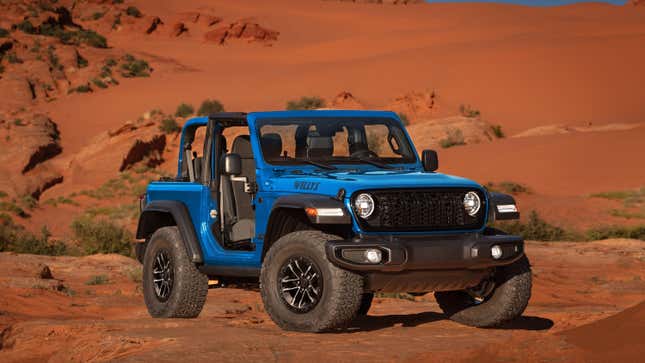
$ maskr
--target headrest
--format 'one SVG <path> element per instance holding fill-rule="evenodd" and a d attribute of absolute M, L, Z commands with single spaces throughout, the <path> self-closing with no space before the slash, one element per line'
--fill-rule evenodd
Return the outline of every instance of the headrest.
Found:
<path fill-rule="evenodd" d="M 261 145 L 263 153 L 265 159 L 276 159 L 280 158 L 282 151 L 282 140 L 280 135 L 276 133 L 270 133 L 262 135 L 261 140 Z"/>
<path fill-rule="evenodd" d="M 333 153 L 333 139 L 328 136 L 320 136 L 315 133 L 313 133 L 307 136 L 307 153 L 308 157 L 313 158 L 330 157 Z"/>
<path fill-rule="evenodd" d="M 241 158 L 253 158 L 253 154 L 249 135 L 239 135 L 234 139 L 231 152 L 240 155 Z"/>

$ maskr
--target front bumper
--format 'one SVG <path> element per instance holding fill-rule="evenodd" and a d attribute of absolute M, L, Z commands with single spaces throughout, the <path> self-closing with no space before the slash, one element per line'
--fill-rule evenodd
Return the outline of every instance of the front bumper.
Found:
<path fill-rule="evenodd" d="M 360 237 L 349 240 L 329 241 L 326 246 L 327 259 L 337 266 L 348 270 L 368 272 L 395 272 L 429 270 L 483 270 L 493 267 L 507 265 L 513 263 L 524 255 L 524 242 L 521 237 L 509 235 L 469 234 L 409 236 L 395 235 Z M 376 248 L 382 252 L 382 262 L 374 264 L 356 262 L 345 257 L 344 250 L 358 250 Z M 502 253 L 501 258 L 493 258 L 491 251 L 492 246 L 500 246 Z"/>

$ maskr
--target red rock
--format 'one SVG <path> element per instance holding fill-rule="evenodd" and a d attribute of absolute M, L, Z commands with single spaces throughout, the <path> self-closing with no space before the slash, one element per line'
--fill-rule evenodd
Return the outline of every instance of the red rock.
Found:
<path fill-rule="evenodd" d="M 213 42 L 221 45 L 233 40 L 245 40 L 248 42 L 259 42 L 269 44 L 278 39 L 279 32 L 267 29 L 249 19 L 242 19 L 227 25 L 225 25 L 207 33 L 204 36 L 207 41 Z"/>

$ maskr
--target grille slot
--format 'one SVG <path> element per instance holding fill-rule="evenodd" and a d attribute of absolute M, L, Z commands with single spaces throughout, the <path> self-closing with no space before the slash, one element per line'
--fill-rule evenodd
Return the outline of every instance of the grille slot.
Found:
<path fill-rule="evenodd" d="M 363 191 L 371 194 L 375 201 L 376 206 L 374 214 L 366 220 L 358 218 L 359 223 L 364 230 L 369 231 L 435 231 L 468 230 L 481 228 L 485 220 L 486 199 L 483 193 L 478 189 L 395 189 Z M 482 203 L 480 210 L 474 217 L 468 215 L 463 206 L 463 201 L 465 194 L 470 191 L 475 191 L 479 196 Z M 358 191 L 355 195 L 362 193 Z"/>

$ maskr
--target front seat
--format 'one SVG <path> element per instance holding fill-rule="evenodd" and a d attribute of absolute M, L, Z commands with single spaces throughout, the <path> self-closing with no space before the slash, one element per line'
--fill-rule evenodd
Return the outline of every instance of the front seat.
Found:
<path fill-rule="evenodd" d="M 255 218 L 251 195 L 245 191 L 245 183 L 240 181 L 231 180 L 233 194 L 235 213 L 237 221 L 232 226 L 230 234 L 230 240 L 234 242 L 251 239 L 255 233 Z M 249 135 L 240 135 L 233 140 L 231 152 L 239 155 L 241 160 L 241 172 L 240 177 L 246 177 L 249 184 L 255 183 L 256 177 L 255 163 L 251 146 Z"/>

